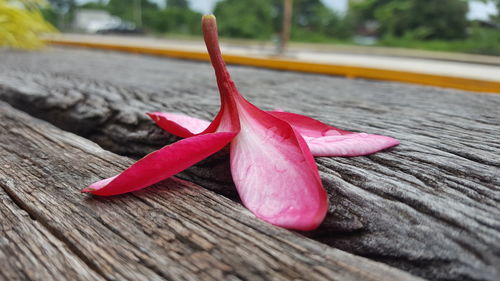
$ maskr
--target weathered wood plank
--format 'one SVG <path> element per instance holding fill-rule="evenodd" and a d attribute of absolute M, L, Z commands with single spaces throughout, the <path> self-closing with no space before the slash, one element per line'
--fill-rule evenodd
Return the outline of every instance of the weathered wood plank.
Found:
<path fill-rule="evenodd" d="M 106 280 L 90 268 L 61 241 L 15 204 L 2 188 L 0 188 L 0 262 L 1 266 L 0 275 L 0 280 L 41 280 L 45 281 L 54 280 L 84 280 L 93 281 Z"/>
<path fill-rule="evenodd" d="M 497 266 L 500 262 L 500 127 L 500 96 L 471 94 L 464 92 L 390 83 L 373 82 L 236 67 L 231 68 L 234 77 L 241 90 L 250 100 L 267 109 L 278 108 L 312 116 L 341 128 L 390 135 L 401 140 L 402 144 L 394 149 L 367 157 L 345 158 L 319 158 L 318 162 L 324 184 L 330 194 L 331 210 L 323 226 L 317 231 L 307 235 L 332 246 L 404 269 L 423 277 L 438 280 L 498 280 L 500 276 Z M 0 68 L 0 98 L 23 110 L 86 137 L 115 152 L 132 156 L 140 156 L 175 140 L 154 126 L 143 113 L 152 110 L 175 111 L 209 119 L 218 109 L 218 97 L 212 70 L 208 64 L 102 52 L 59 49 L 44 53 L 7 53 Z M 220 154 L 181 174 L 185 178 L 224 194 L 234 195 L 225 157 Z"/>
<path fill-rule="evenodd" d="M 67 246 L 91 268 L 98 271 L 102 278 L 112 280 L 290 280 L 298 279 L 317 280 L 418 280 L 407 273 L 329 247 L 286 230 L 269 225 L 255 218 L 239 204 L 191 183 L 173 178 L 140 192 L 111 198 L 93 197 L 79 192 L 80 188 L 102 177 L 111 176 L 133 161 L 103 150 L 96 145 L 75 135 L 60 130 L 42 121 L 34 119 L 0 102 L 0 186 L 10 197 L 3 197 L 8 205 L 11 198 L 40 224 L 47 228 L 38 232 L 43 233 L 49 232 Z M 0 247 L 0 257 L 10 254 L 18 260 L 38 258 L 36 254 L 20 251 L 4 252 L 4 248 Z M 29 276 L 25 279 L 34 280 L 39 278 Z M 32 236 L 40 236 L 35 231 Z"/>

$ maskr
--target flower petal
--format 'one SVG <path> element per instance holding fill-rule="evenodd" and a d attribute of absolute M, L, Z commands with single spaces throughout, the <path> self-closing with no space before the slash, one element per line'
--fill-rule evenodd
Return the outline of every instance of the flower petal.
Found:
<path fill-rule="evenodd" d="M 193 136 L 197 134 L 201 133 L 209 127 L 210 122 L 200 119 L 192 117 L 182 114 L 174 113 L 156 112 L 147 113 L 147 115 L 160 127 L 166 131 L 177 136 L 185 138 Z"/>
<path fill-rule="evenodd" d="M 319 121 L 309 117 L 293 113 L 277 111 L 268 112 L 278 118 L 287 122 L 303 136 L 311 152 L 315 156 L 357 156 L 368 155 L 399 144 L 400 142 L 393 138 L 385 136 L 362 133 L 355 133 L 339 129 L 325 124 Z"/>
<path fill-rule="evenodd" d="M 173 144 L 166 146 L 161 149 L 149 154 L 135 163 L 120 174 L 114 177 L 99 181 L 82 190 L 82 192 L 89 192 L 96 195 L 109 196 L 135 191 L 144 188 L 176 174 L 200 161 L 221 149 L 231 141 L 236 134 L 234 133 L 222 132 L 201 135 L 181 140 Z"/>
<path fill-rule="evenodd" d="M 214 68 L 221 97 L 222 103 L 228 107 L 229 116 L 239 118 L 239 122 L 231 121 L 239 125 L 240 131 L 231 144 L 231 169 L 234 181 L 243 204 L 258 217 L 273 224 L 288 228 L 303 230 L 311 230 L 317 227 L 326 215 L 328 204 L 327 196 L 321 182 L 315 162 L 303 138 L 287 123 L 257 108 L 243 99 L 237 90 L 227 70 L 219 48 L 216 20 L 213 15 L 203 16 L 202 25 L 205 42 Z M 231 120 L 223 117 L 222 120 Z"/>
<path fill-rule="evenodd" d="M 347 157 L 367 155 L 372 154 L 381 150 L 389 148 L 399 144 L 400 142 L 393 138 L 385 136 L 362 133 L 351 133 L 351 134 L 336 136 L 326 136 L 317 138 L 305 137 L 306 142 L 314 156 L 340 156 Z"/>
<path fill-rule="evenodd" d="M 301 230 L 312 230 L 319 226 L 326 214 L 328 207 L 328 199 L 320 179 L 316 164 L 303 138 L 287 123 L 261 110 L 239 97 L 238 106 L 241 130 L 231 144 L 231 169 L 234 181 L 243 204 L 254 213 L 257 217 L 275 225 L 287 228 Z"/>
<path fill-rule="evenodd" d="M 268 113 L 288 123 L 294 127 L 303 137 L 318 137 L 334 135 L 341 135 L 350 134 L 351 132 L 346 131 L 330 126 L 310 117 L 294 113 L 285 112 L 280 110 L 275 110 L 273 111 L 268 111 Z"/>

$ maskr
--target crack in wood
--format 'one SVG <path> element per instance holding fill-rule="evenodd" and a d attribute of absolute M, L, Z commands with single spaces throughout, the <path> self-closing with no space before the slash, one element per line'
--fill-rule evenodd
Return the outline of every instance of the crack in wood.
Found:
<path fill-rule="evenodd" d="M 115 172 L 132 161 L 100 149 L 94 144 L 21 113 L 0 102 L 0 149 L 0 185 L 20 208 L 25 211 L 87 266 L 107 280 L 219 280 L 235 276 L 243 280 L 263 279 L 268 280 L 301 278 L 305 276 L 317 280 L 331 280 L 339 276 L 344 280 L 420 280 L 401 271 L 330 248 L 291 232 L 266 224 L 250 215 L 242 206 L 188 182 L 172 178 L 141 192 L 109 198 L 87 196 L 79 193 L 78 189 L 95 173 L 95 167 L 100 167 L 99 175 Z M 15 252 L 17 258 L 32 258 L 31 254 Z M 37 280 L 29 275 L 27 280 Z"/>

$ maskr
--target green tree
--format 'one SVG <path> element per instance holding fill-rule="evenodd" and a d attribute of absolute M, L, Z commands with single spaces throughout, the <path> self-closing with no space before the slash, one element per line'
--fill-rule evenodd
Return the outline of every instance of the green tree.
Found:
<path fill-rule="evenodd" d="M 88 9 L 105 10 L 107 10 L 107 6 L 105 2 L 102 0 L 95 2 L 90 2 L 84 3 L 79 6 L 79 8 Z"/>
<path fill-rule="evenodd" d="M 281 28 L 283 13 L 283 0 L 226 0 L 218 2 L 213 13 L 220 18 L 219 25 L 219 31 L 223 36 L 247 38 L 268 39 L 274 34 L 279 33 Z M 350 36 L 352 30 L 351 21 L 346 21 L 324 5 L 321 0 L 293 0 L 292 30 L 291 37 L 296 40 L 307 40 L 318 36 L 324 38 L 327 36 L 344 38 Z"/>
<path fill-rule="evenodd" d="M 190 10 L 187 0 L 166 0 L 166 9 L 160 9 L 158 5 L 148 0 L 110 0 L 107 3 L 102 0 L 98 2 L 90 2 L 79 6 L 85 8 L 102 9 L 107 11 L 123 20 L 133 22 L 145 29 L 149 31 L 162 32 L 198 34 L 202 32 L 200 25 L 201 14 Z M 140 18 L 138 13 L 140 10 Z"/>
<path fill-rule="evenodd" d="M 144 25 L 157 32 L 179 33 L 190 34 L 201 34 L 201 29 L 200 22 L 201 18 L 201 14 L 191 10 L 189 7 L 187 0 L 166 0 L 166 8 L 162 10 L 150 10 L 144 12 Z"/>
<path fill-rule="evenodd" d="M 146 26 L 146 24 L 154 30 L 158 32 L 180 33 L 189 34 L 201 34 L 201 25 L 200 23 L 202 15 L 187 8 L 169 7 L 167 5 L 167 8 L 158 12 L 154 12 L 146 13 L 144 17 L 144 22 Z"/>
<path fill-rule="evenodd" d="M 322 32 L 326 26 L 333 16 L 333 12 L 325 6 L 321 0 L 295 0 L 294 5 L 293 22 L 295 26 L 308 29 L 309 31 Z"/>
<path fill-rule="evenodd" d="M 419 11 L 412 19 L 410 23 L 410 29 L 414 32 L 421 32 L 421 39 L 452 39 L 465 38 L 467 34 L 466 31 L 468 23 L 466 17 L 468 10 L 468 5 L 467 1 L 457 0 L 438 0 L 416 1 L 414 0 L 413 7 L 414 11 Z"/>
<path fill-rule="evenodd" d="M 214 10 L 214 14 L 219 18 L 218 25 L 219 32 L 223 36 L 246 38 L 269 39 L 275 31 L 273 17 L 273 3 L 267 0 L 225 0 L 217 3 Z"/>
<path fill-rule="evenodd" d="M 159 10 L 158 5 L 148 0 L 109 0 L 107 5 L 107 9 L 111 14 L 116 16 L 122 19 L 127 21 L 134 22 L 137 26 L 141 26 L 143 20 L 147 28 L 148 19 L 143 17 L 146 15 L 150 15 Z M 136 14 L 140 12 L 140 15 Z"/>
<path fill-rule="evenodd" d="M 54 26 L 58 26 L 59 22 L 59 15 L 57 11 L 51 6 L 50 5 L 46 5 L 42 7 L 41 6 L 40 11 L 44 19 L 52 25 Z"/>
<path fill-rule="evenodd" d="M 314 40 L 314 38 L 323 38 L 327 37 L 344 38 L 350 37 L 353 29 L 351 17 L 344 17 L 340 16 L 324 5 L 321 0 L 294 0 L 293 3 L 292 30 L 291 38 L 295 40 Z M 283 0 L 273 0 L 276 16 L 274 20 L 274 27 L 276 31 L 279 31 L 281 27 L 283 6 Z"/>
<path fill-rule="evenodd" d="M 66 13 L 74 9 L 76 6 L 75 0 L 48 0 L 48 1 L 54 9 L 55 8 L 58 12 L 65 13 Z"/>
<path fill-rule="evenodd" d="M 364 1 L 357 1 L 351 6 L 357 23 L 362 24 L 367 21 L 374 20 L 380 24 L 380 32 L 382 36 L 403 37 L 426 40 L 431 39 L 457 39 L 465 37 L 467 25 L 466 14 L 468 10 L 468 3 L 464 0 L 368 0 Z"/>
<path fill-rule="evenodd" d="M 349 15 L 344 16 L 340 16 L 334 13 L 330 18 L 325 28 L 324 33 L 328 37 L 340 39 L 347 39 L 353 36 L 354 26 L 353 18 Z"/>
<path fill-rule="evenodd" d="M 189 7 L 188 1 L 186 0 L 166 0 L 166 4 L 167 8 L 177 8 L 188 9 Z"/>
<path fill-rule="evenodd" d="M 493 0 L 493 1 L 496 6 L 497 10 L 497 14 L 492 16 L 491 15 L 491 19 L 495 21 L 500 25 L 500 0 Z"/>
<path fill-rule="evenodd" d="M 63 30 L 66 29 L 70 26 L 73 19 L 74 13 L 76 6 L 76 0 L 48 0 L 53 10 L 57 15 L 57 21 L 55 24 L 58 28 Z M 54 16 L 50 15 L 51 11 L 44 12 L 49 16 Z"/>

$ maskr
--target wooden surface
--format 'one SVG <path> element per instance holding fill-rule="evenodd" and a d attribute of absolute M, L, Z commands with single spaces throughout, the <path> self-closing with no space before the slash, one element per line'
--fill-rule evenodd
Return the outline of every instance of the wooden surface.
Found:
<path fill-rule="evenodd" d="M 254 103 L 266 109 L 278 108 L 308 115 L 344 129 L 389 135 L 401 140 L 402 144 L 396 148 L 367 157 L 343 158 L 317 158 L 321 177 L 330 197 L 331 208 L 325 222 L 317 231 L 304 234 L 324 244 L 394 266 L 419 276 L 435 280 L 498 280 L 500 259 L 500 113 L 500 96 L 475 94 L 436 88 L 291 73 L 239 67 L 230 67 L 234 78 L 241 91 Z M 56 49 L 41 53 L 3 53 L 0 68 L 0 98 L 22 110 L 94 141 L 114 152 L 133 157 L 139 157 L 176 139 L 155 127 L 143 112 L 159 110 L 184 113 L 208 119 L 216 113 L 219 101 L 212 71 L 208 64 L 104 52 Z M 183 178 L 236 200 L 228 169 L 227 156 L 222 152 L 181 174 Z M 143 191 L 142 196 L 156 196 L 157 188 Z"/>
<path fill-rule="evenodd" d="M 256 219 L 240 205 L 193 184 L 173 178 L 141 192 L 108 198 L 94 197 L 79 192 L 80 188 L 102 177 L 113 175 L 131 163 L 131 160 L 103 150 L 95 144 L 19 112 L 0 102 L 0 211 L 2 215 L 0 253 L 1 275 L 6 280 L 219 280 L 290 280 L 300 278 L 315 280 L 418 280 L 406 273 L 326 246 L 285 230 L 268 225 Z"/>

